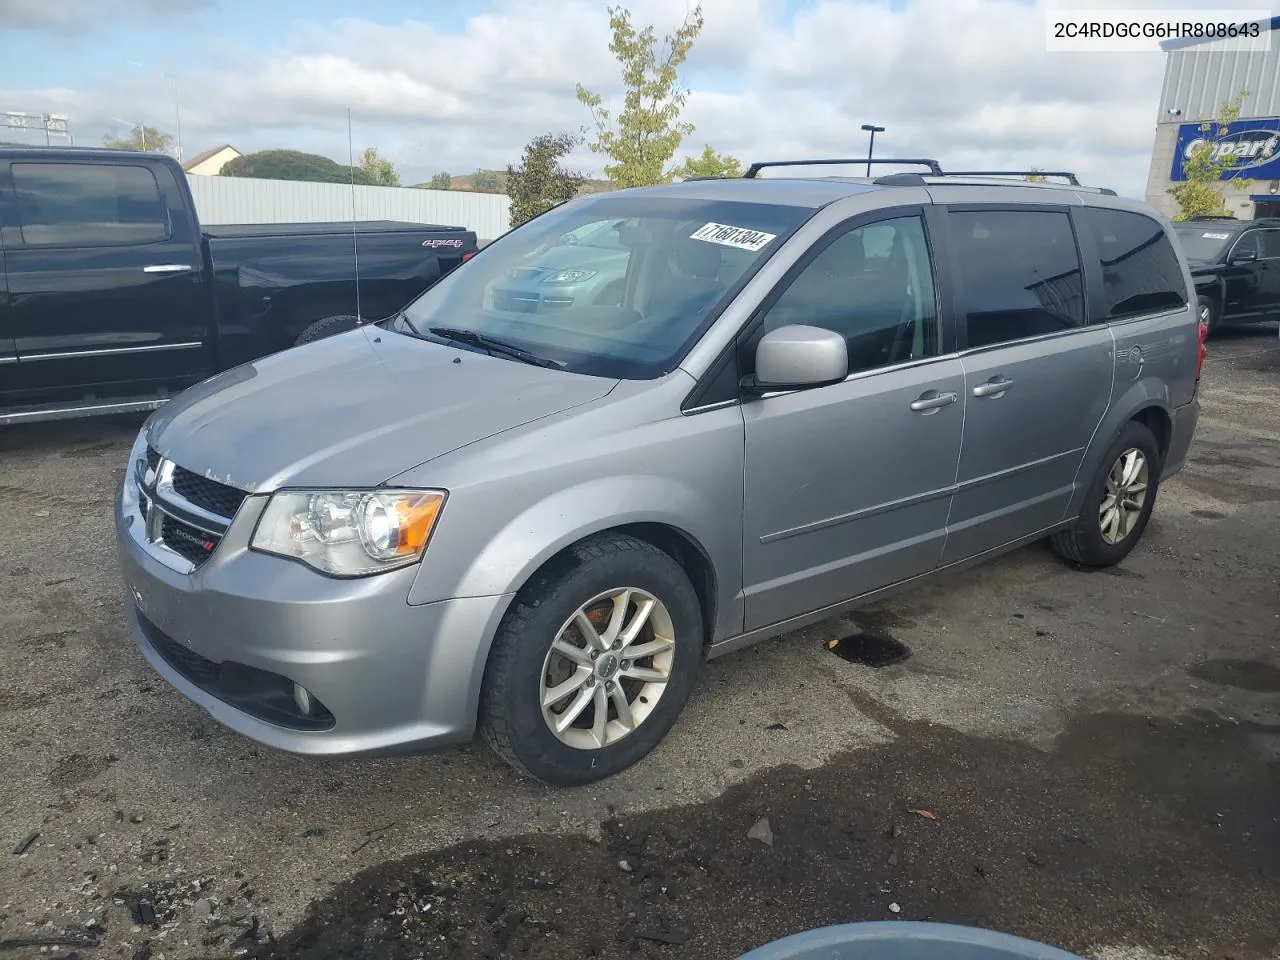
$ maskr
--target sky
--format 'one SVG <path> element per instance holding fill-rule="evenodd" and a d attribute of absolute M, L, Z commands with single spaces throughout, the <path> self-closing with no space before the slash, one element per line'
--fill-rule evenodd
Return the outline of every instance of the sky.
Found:
<path fill-rule="evenodd" d="M 78 145 L 90 145 L 139 121 L 172 133 L 179 113 L 184 157 L 225 142 L 244 152 L 273 148 L 301 149 L 348 161 L 347 109 L 351 110 L 355 154 L 372 145 L 395 164 L 404 183 L 419 183 L 440 170 L 457 175 L 518 162 L 523 146 L 538 133 L 579 130 L 591 120 L 574 95 L 578 81 L 615 102 L 622 91 L 618 67 L 609 51 L 608 0 L 155 0 L 0 0 L 0 111 L 65 113 Z M 705 143 L 745 160 L 866 155 L 865 122 L 886 128 L 876 139 L 877 156 L 935 156 L 946 167 L 1071 169 L 1088 182 L 1142 197 L 1156 125 L 1163 53 L 1050 53 L 1045 51 L 1045 0 L 701 0 L 706 24 L 682 72 L 689 95 L 684 117 L 696 126 L 680 153 L 699 153 Z M 678 26 L 695 0 L 624 0 L 637 24 L 654 24 L 660 37 Z M 1124 0 L 1124 8 L 1213 8 L 1208 0 Z M 570 164 L 590 175 L 600 175 L 603 159 L 582 147 Z M 1055 7 L 1106 7 L 1115 3 L 1060 1 Z M 35 134 L 5 131 L 0 139 L 36 140 Z"/>

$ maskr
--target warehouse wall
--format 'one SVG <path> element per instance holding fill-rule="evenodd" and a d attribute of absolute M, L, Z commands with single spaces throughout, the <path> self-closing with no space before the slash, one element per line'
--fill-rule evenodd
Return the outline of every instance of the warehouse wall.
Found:
<path fill-rule="evenodd" d="M 229 224 L 389 220 L 462 226 L 475 231 L 481 240 L 492 240 L 509 230 L 510 199 L 502 195 L 411 188 L 367 186 L 213 176 L 188 175 L 200 222 L 208 224 Z"/>

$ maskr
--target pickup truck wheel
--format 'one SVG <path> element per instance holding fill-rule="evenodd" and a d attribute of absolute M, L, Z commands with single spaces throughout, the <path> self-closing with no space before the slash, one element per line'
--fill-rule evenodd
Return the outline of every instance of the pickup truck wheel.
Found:
<path fill-rule="evenodd" d="M 1064 558 L 1081 566 L 1094 567 L 1112 566 L 1125 558 L 1142 536 L 1154 506 L 1162 466 L 1159 446 L 1152 432 L 1142 423 L 1131 421 L 1122 430 L 1108 451 L 1087 493 L 1074 526 L 1053 536 L 1051 542 L 1056 552 Z"/>
<path fill-rule="evenodd" d="M 333 315 L 316 321 L 304 329 L 295 342 L 295 347 L 317 340 L 356 328 L 360 325 L 360 318 L 352 315 Z"/>
<path fill-rule="evenodd" d="M 528 776 L 552 785 L 573 786 L 594 782 L 619 772 L 647 755 L 671 729 L 694 687 L 702 662 L 703 636 L 701 610 L 697 595 L 681 567 L 658 547 L 628 536 L 608 533 L 579 543 L 537 576 L 517 595 L 495 637 L 481 693 L 480 727 L 488 743 L 503 759 Z"/>
<path fill-rule="evenodd" d="M 1198 321 L 1206 327 L 1207 336 L 1212 337 L 1218 329 L 1218 308 L 1214 300 L 1206 296 L 1198 296 Z"/>

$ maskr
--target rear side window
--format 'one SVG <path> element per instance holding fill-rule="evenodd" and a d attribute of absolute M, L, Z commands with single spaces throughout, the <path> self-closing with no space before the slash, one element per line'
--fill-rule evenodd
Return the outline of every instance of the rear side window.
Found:
<path fill-rule="evenodd" d="M 167 211 L 154 175 L 148 167 L 116 164 L 15 163 L 11 166 L 18 216 L 24 243 L 30 246 L 82 246 L 140 244 L 167 240 L 170 233 Z"/>
<path fill-rule="evenodd" d="M 1080 259 L 1069 215 L 1065 212 L 1043 211 L 959 211 L 949 213 L 953 248 L 959 276 L 968 347 L 982 347 L 1066 330 L 1085 325 L 1084 287 Z"/>
<path fill-rule="evenodd" d="M 1280 259 L 1280 230 L 1272 229 L 1262 231 L 1262 258 L 1267 259 Z"/>
<path fill-rule="evenodd" d="M 1106 321 L 1180 308 L 1189 301 L 1182 271 L 1172 242 L 1160 224 L 1152 218 L 1133 212 L 1087 207 L 1082 213 L 1095 241 L 1100 258 Z"/>

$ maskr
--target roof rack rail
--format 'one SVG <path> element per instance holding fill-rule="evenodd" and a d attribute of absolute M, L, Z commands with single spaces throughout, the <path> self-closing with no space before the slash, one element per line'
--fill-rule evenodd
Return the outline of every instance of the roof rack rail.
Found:
<path fill-rule="evenodd" d="M 742 178 L 755 178 L 761 169 L 773 167 L 828 165 L 898 164 L 923 166 L 928 167 L 933 175 L 938 176 L 944 175 L 939 162 L 933 159 L 921 158 L 902 159 L 888 158 L 845 158 L 841 159 L 823 158 L 824 159 L 772 161 L 758 162 L 751 164 Z"/>
<path fill-rule="evenodd" d="M 1024 170 L 992 170 L 980 171 L 976 170 L 964 171 L 955 171 L 949 170 L 937 175 L 950 176 L 1025 176 L 1054 177 L 1065 178 L 1070 185 L 1077 186 L 1081 185 L 1077 177 L 1074 173 L 1063 171 Z"/>

